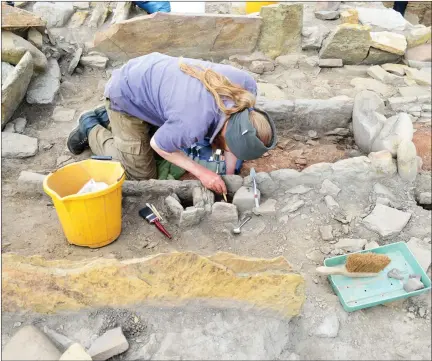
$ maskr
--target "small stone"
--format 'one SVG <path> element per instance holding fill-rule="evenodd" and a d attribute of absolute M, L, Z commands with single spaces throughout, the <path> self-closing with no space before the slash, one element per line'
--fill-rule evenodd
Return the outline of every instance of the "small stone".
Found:
<path fill-rule="evenodd" d="M 365 218 L 363 220 L 364 225 L 369 229 L 378 233 L 383 237 L 391 236 L 396 235 L 405 227 L 411 217 L 411 214 L 406 212 L 400 211 L 396 209 L 379 204 L 376 204 L 374 210 Z"/>
<path fill-rule="evenodd" d="M 75 109 L 69 109 L 59 106 L 58 106 L 54 108 L 54 109 L 52 117 L 53 120 L 59 122 L 68 122 L 73 120 L 75 115 Z"/>
<path fill-rule="evenodd" d="M 403 280 L 404 278 L 404 277 L 401 273 L 399 269 L 394 268 L 389 271 L 388 270 L 387 277 L 390 278 L 391 278 L 399 280 Z"/>
<path fill-rule="evenodd" d="M 16 328 L 20 327 L 22 323 L 20 322 L 15 322 L 13 326 L 15 328 Z"/>
<path fill-rule="evenodd" d="M 343 63 L 342 59 L 320 59 L 319 62 L 319 67 L 324 68 L 334 68 L 343 67 Z"/>
<path fill-rule="evenodd" d="M 339 320 L 336 314 L 333 314 L 326 316 L 322 322 L 315 331 L 315 335 L 319 337 L 326 338 L 333 338 L 337 337 L 339 330 Z"/>
<path fill-rule="evenodd" d="M 233 204 L 222 202 L 215 202 L 212 207 L 212 213 L 209 218 L 214 222 L 221 223 L 238 223 L 238 212 L 237 207 Z"/>
<path fill-rule="evenodd" d="M 396 174 L 397 170 L 396 160 L 392 158 L 392 153 L 387 150 L 383 150 L 378 152 L 371 152 L 368 157 L 371 161 L 372 167 L 378 175 L 384 175 L 390 177 Z"/>
<path fill-rule="evenodd" d="M 344 234 L 348 234 L 350 231 L 350 227 L 347 225 L 342 225 L 342 231 Z"/>
<path fill-rule="evenodd" d="M 415 181 L 417 174 L 418 169 L 417 162 L 417 155 L 416 148 L 413 142 L 408 140 L 404 140 L 400 142 L 400 143 L 397 149 L 397 157 L 398 173 L 401 178 L 406 181 L 411 182 Z"/>
<path fill-rule="evenodd" d="M 340 13 L 340 17 L 341 23 L 358 24 L 359 22 L 358 11 L 355 9 L 348 9 L 346 10 L 345 10 Z"/>
<path fill-rule="evenodd" d="M 339 11 L 329 11 L 324 10 L 320 11 L 315 11 L 314 13 L 316 18 L 320 19 L 321 20 L 333 20 L 339 18 Z"/>
<path fill-rule="evenodd" d="M 178 223 L 180 222 L 180 218 L 184 209 L 179 200 L 175 199 L 174 197 L 170 195 L 165 198 L 165 203 L 168 209 L 168 212 L 170 216 L 172 216 L 175 222 Z"/>
<path fill-rule="evenodd" d="M 329 180 L 327 179 L 325 179 L 322 184 L 320 191 L 321 194 L 330 195 L 333 197 L 337 197 L 337 196 L 341 190 L 338 186 Z"/>
<path fill-rule="evenodd" d="M 224 181 L 227 188 L 228 193 L 233 194 L 235 194 L 242 185 L 243 183 L 243 179 L 241 176 L 237 175 L 223 175 L 222 178 Z"/>
<path fill-rule="evenodd" d="M 14 126 L 15 132 L 21 134 L 23 133 L 27 124 L 27 122 L 26 118 L 16 118 L 11 122 Z"/>
<path fill-rule="evenodd" d="M 179 223 L 181 227 L 189 227 L 194 226 L 200 223 L 203 213 L 203 211 L 198 208 L 194 207 L 189 207 L 184 210 L 181 212 Z"/>
<path fill-rule="evenodd" d="M 286 191 L 286 193 L 295 194 L 304 194 L 309 192 L 313 189 L 312 188 L 304 186 L 305 185 L 300 185 L 293 187 Z"/>
<path fill-rule="evenodd" d="M 323 261 L 323 257 L 321 251 L 317 250 L 312 250 L 306 254 L 306 258 L 317 263 L 321 263 Z"/>
<path fill-rule="evenodd" d="M 120 354 L 124 352 L 129 349 L 129 344 L 127 340 L 124 336 L 121 327 L 117 327 L 106 332 L 100 337 L 94 341 L 88 351 L 88 354 L 91 356 L 92 360 L 98 361 L 104 361 L 112 357 Z"/>
<path fill-rule="evenodd" d="M 328 35 L 329 31 L 327 28 L 321 27 L 316 26 L 308 27 L 303 26 L 302 31 L 302 50 L 319 50 L 325 37 Z"/>
<path fill-rule="evenodd" d="M 260 204 L 259 208 L 254 207 L 253 212 L 254 214 L 259 215 L 268 216 L 272 216 L 276 214 L 276 207 L 277 201 L 273 199 L 269 199 L 264 202 L 265 203 Z"/>
<path fill-rule="evenodd" d="M 332 209 L 339 208 L 339 204 L 335 201 L 333 197 L 329 195 L 326 195 L 324 198 L 326 205 L 329 209 Z"/>
<path fill-rule="evenodd" d="M 41 33 L 34 28 L 30 28 L 28 32 L 27 39 L 27 40 L 37 48 L 40 49 L 42 49 L 43 41 L 43 37 Z"/>
<path fill-rule="evenodd" d="M 105 69 L 107 65 L 107 63 L 109 59 L 107 57 L 95 55 L 96 56 L 84 56 L 80 58 L 80 64 L 93 68 L 96 68 Z"/>
<path fill-rule="evenodd" d="M 355 252 L 363 250 L 368 240 L 364 239 L 349 239 L 341 238 L 334 246 L 335 249 L 341 249 L 347 252 Z"/>
<path fill-rule="evenodd" d="M 318 279 L 314 278 L 313 277 L 313 282 L 316 284 L 318 284 Z"/>
<path fill-rule="evenodd" d="M 240 212 L 251 211 L 255 206 L 255 198 L 253 190 L 251 187 L 248 187 L 242 186 L 235 194 L 233 199 L 232 204 L 236 206 L 238 211 Z M 258 189 L 258 202 L 260 199 L 260 192 Z"/>
<path fill-rule="evenodd" d="M 422 307 L 420 307 L 418 311 L 420 317 L 424 318 L 426 314 L 426 310 Z"/>
<path fill-rule="evenodd" d="M 321 246 L 320 249 L 321 252 L 326 255 L 330 254 L 332 250 L 329 246 L 325 245 L 326 246 Z"/>
<path fill-rule="evenodd" d="M 418 84 L 421 85 L 425 85 L 430 87 L 432 83 L 431 76 L 431 74 L 425 71 L 407 67 L 406 69 L 406 73 L 407 77 L 413 80 Z"/>
<path fill-rule="evenodd" d="M 62 354 L 59 360 L 62 361 L 92 361 L 92 359 L 88 353 L 86 351 L 80 344 L 76 343 L 74 343 Z"/>
<path fill-rule="evenodd" d="M 15 133 L 16 131 L 15 126 L 11 121 L 9 124 L 8 122 L 3 130 L 3 132 L 11 133 Z"/>
<path fill-rule="evenodd" d="M 404 283 L 403 287 L 406 292 L 413 292 L 424 288 L 425 287 L 423 283 L 419 280 L 415 278 L 410 278 Z"/>
<path fill-rule="evenodd" d="M 296 211 L 303 206 L 304 206 L 305 202 L 302 200 L 297 200 L 287 205 L 281 209 L 282 214 L 283 213 L 286 212 L 291 213 Z"/>
<path fill-rule="evenodd" d="M 314 130 L 310 130 L 308 131 L 308 135 L 311 139 L 315 139 L 318 138 L 318 135 L 316 131 Z"/>
<path fill-rule="evenodd" d="M 81 58 L 83 51 L 83 49 L 82 48 L 78 48 L 75 52 L 69 64 L 68 69 L 68 74 L 71 75 L 72 75 L 76 68 Z"/>
<path fill-rule="evenodd" d="M 375 241 L 372 241 L 368 242 L 365 246 L 365 250 L 373 249 L 379 247 L 379 244 Z"/>
<path fill-rule="evenodd" d="M 384 84 L 388 84 L 398 86 L 405 85 L 405 82 L 403 77 L 392 74 L 391 74 L 386 71 L 379 65 L 373 65 L 375 66 L 370 67 L 367 72 L 369 76 L 384 83 Z"/>
<path fill-rule="evenodd" d="M 388 72 L 399 76 L 403 76 L 405 75 L 405 71 L 406 65 L 398 64 L 386 63 L 381 66 L 384 70 Z"/>
<path fill-rule="evenodd" d="M 2 157 L 7 158 L 19 158 L 17 159 L 31 157 L 37 154 L 38 148 L 38 139 L 15 133 L 2 132 Z"/>
<path fill-rule="evenodd" d="M 319 228 L 322 240 L 326 241 L 330 241 L 333 240 L 333 235 L 332 233 L 333 229 L 331 225 L 328 225 L 319 227 Z"/>
<path fill-rule="evenodd" d="M 330 131 L 325 133 L 325 135 L 332 135 L 341 136 L 345 136 L 349 135 L 350 132 L 349 129 L 345 128 L 336 128 Z"/>

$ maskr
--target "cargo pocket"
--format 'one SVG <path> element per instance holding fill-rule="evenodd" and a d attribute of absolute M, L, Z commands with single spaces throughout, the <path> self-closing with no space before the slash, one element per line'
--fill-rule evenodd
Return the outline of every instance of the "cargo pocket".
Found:
<path fill-rule="evenodd" d="M 141 140 L 125 140 L 121 139 L 118 137 L 114 137 L 114 142 L 117 149 L 122 153 L 124 153 L 134 155 L 139 155 L 141 152 L 142 147 L 142 143 Z"/>

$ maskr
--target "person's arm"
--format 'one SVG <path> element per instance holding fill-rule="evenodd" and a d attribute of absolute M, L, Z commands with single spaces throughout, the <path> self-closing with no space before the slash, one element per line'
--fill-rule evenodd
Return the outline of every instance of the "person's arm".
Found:
<path fill-rule="evenodd" d="M 192 174 L 200 180 L 203 186 L 216 192 L 220 194 L 227 193 L 226 186 L 222 178 L 217 174 L 213 172 L 202 166 L 194 161 L 181 151 L 167 152 L 161 149 L 156 143 L 154 137 L 151 138 L 150 144 L 153 149 L 162 157 L 168 161 L 184 169 Z"/>
<path fill-rule="evenodd" d="M 237 161 L 237 158 L 233 153 L 225 151 L 224 153 L 226 166 L 226 173 L 227 175 L 231 175 L 235 173 L 235 169 Z"/>

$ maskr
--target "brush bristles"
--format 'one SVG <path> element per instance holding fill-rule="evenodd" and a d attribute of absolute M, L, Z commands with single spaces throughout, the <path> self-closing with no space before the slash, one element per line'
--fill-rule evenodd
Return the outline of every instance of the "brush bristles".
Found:
<path fill-rule="evenodd" d="M 354 254 L 348 255 L 347 259 L 346 266 L 347 271 L 355 273 L 362 272 L 373 273 L 377 273 L 383 270 L 391 261 L 391 260 L 388 256 L 374 253 L 363 253 L 361 254 Z"/>

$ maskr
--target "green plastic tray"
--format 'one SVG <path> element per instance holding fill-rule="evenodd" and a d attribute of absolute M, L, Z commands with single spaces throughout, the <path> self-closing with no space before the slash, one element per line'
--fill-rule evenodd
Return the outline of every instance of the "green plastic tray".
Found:
<path fill-rule="evenodd" d="M 337 275 L 328 276 L 330 282 L 335 292 L 338 296 L 345 310 L 350 312 L 414 296 L 430 291 L 431 287 L 431 281 L 419 264 L 404 241 L 355 253 L 363 253 L 370 252 L 388 255 L 391 259 L 391 263 L 375 277 L 367 278 L 353 278 Z M 408 293 L 403 289 L 403 285 L 411 273 L 421 275 L 421 280 L 425 287 L 423 289 Z M 345 264 L 347 255 L 324 259 L 324 265 L 330 267 Z M 404 280 L 391 279 L 387 277 L 387 272 L 394 268 L 399 269 L 404 277 Z"/>

